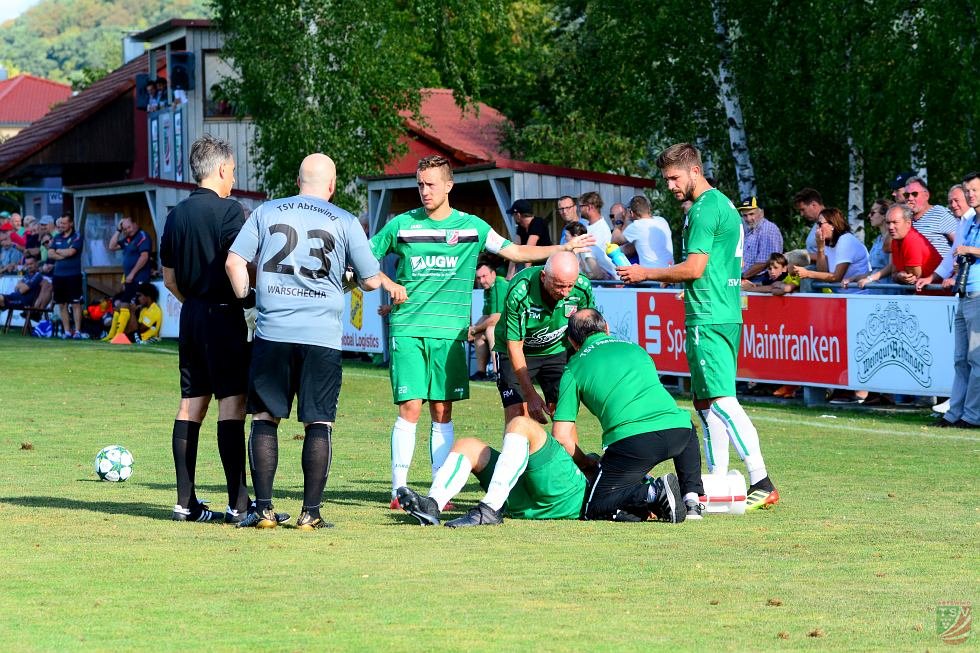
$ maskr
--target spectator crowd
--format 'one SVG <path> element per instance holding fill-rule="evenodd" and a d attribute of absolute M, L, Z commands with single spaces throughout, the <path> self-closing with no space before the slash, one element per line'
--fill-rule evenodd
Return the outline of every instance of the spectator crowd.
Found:
<path fill-rule="evenodd" d="M 756 197 L 744 198 L 736 205 L 743 220 L 742 287 L 745 292 L 781 295 L 800 291 L 857 294 L 946 294 L 955 289 L 961 297 L 956 324 L 954 410 L 937 425 L 975 426 L 980 423 L 980 408 L 961 398 L 957 405 L 955 395 L 969 384 L 973 395 L 980 396 L 980 355 L 975 344 L 980 320 L 974 295 L 980 288 L 980 271 L 968 267 L 979 253 L 980 230 L 975 209 L 980 203 L 980 181 L 973 172 L 948 190 L 945 205 L 933 203 L 934 196 L 925 178 L 906 171 L 890 181 L 891 197 L 875 199 L 866 215 L 869 225 L 868 244 L 862 230 L 856 230 L 842 209 L 826 205 L 819 190 L 803 187 L 793 198 L 794 209 L 809 226 L 801 249 L 786 249 L 788 240 L 776 223 L 767 218 L 764 204 Z M 572 237 L 590 233 L 596 244 L 578 255 L 580 272 L 591 281 L 616 283 L 620 280 L 609 253 L 616 245 L 631 263 L 652 269 L 674 264 L 673 232 L 667 220 L 654 214 L 649 198 L 639 194 L 624 204 L 616 201 L 605 216 L 603 197 L 590 190 L 577 197 L 561 196 L 554 207 L 561 231 L 560 244 Z M 548 224 L 534 215 L 530 201 L 518 199 L 510 209 L 518 225 L 518 241 L 524 244 L 550 244 Z M 863 391 L 833 390 L 827 398 L 834 403 L 868 404 L 921 404 L 929 399 L 896 395 L 889 397 Z M 750 384 L 744 390 L 789 398 L 796 396 L 800 388 L 785 385 L 774 389 Z M 486 355 L 481 352 L 476 380 L 493 380 L 486 372 Z M 486 314 L 473 328 L 480 334 L 494 313 Z M 497 269 L 509 280 L 514 270 Z M 935 407 L 940 412 L 949 407 L 949 401 Z M 479 351 L 487 346 L 474 338 Z"/>
<path fill-rule="evenodd" d="M 150 281 L 153 269 L 150 259 L 152 240 L 130 217 L 123 218 L 107 244 L 108 250 L 121 251 L 123 264 L 122 291 L 113 297 L 84 306 L 85 294 L 83 284 L 82 257 L 85 241 L 70 214 L 65 213 L 56 220 L 48 214 L 38 218 L 0 210 L 0 275 L 20 276 L 10 292 L 0 295 L 0 309 L 38 309 L 52 318 L 42 321 L 35 330 L 36 335 L 47 337 L 57 334 L 61 339 L 83 340 L 95 337 L 110 342 L 116 335 L 141 344 L 158 341 L 162 322 L 162 311 L 158 305 L 159 291 Z M 35 317 L 25 311 L 22 316 L 26 319 Z"/>
<path fill-rule="evenodd" d="M 736 205 L 743 222 L 742 288 L 745 292 L 783 295 L 794 292 L 871 293 L 955 293 L 961 298 L 955 325 L 955 374 L 960 394 L 969 386 L 972 396 L 980 396 L 980 354 L 977 350 L 979 269 L 970 266 L 980 252 L 977 207 L 980 203 L 980 178 L 973 172 L 945 192 L 946 204 L 934 203 L 935 195 L 924 178 L 907 172 L 898 175 L 888 183 L 893 194 L 874 200 L 867 213 L 868 243 L 839 207 L 828 206 L 818 190 L 804 187 L 793 196 L 793 207 L 809 227 L 801 249 L 790 249 L 780 227 L 768 217 L 760 197 L 745 197 Z M 51 295 L 55 331 L 64 339 L 102 338 L 108 342 L 120 335 L 134 342 L 151 342 L 159 337 L 161 318 L 156 287 L 150 284 L 152 239 L 131 218 L 122 219 L 107 248 L 123 252 L 122 291 L 105 301 L 83 308 L 81 256 L 85 241 L 70 215 L 34 217 L 0 210 L 0 274 L 21 276 L 11 291 L 0 297 L 0 308 L 26 308 Z M 598 192 L 588 191 L 577 197 L 561 196 L 554 207 L 561 233 L 555 238 L 549 223 L 536 215 L 530 200 L 515 200 L 508 211 L 515 223 L 518 245 L 545 246 L 584 234 L 592 235 L 596 244 L 577 254 L 580 272 L 589 280 L 615 284 L 620 281 L 610 253 L 617 247 L 632 263 L 652 269 L 674 265 L 674 234 L 668 220 L 655 214 L 649 198 L 642 194 L 614 204 L 604 213 L 605 202 Z M 510 278 L 523 268 L 487 257 L 480 265 L 477 282 L 486 295 L 484 313 L 467 334 L 477 353 L 476 380 L 495 380 L 494 332 Z M 942 425 L 980 425 L 980 408 L 956 396 Z M 841 403 L 908 403 L 914 398 L 898 396 L 890 398 L 859 391 L 852 393 L 835 392 L 830 400 Z M 770 393 L 779 397 L 794 397 L 799 388 L 783 385 Z M 53 287 L 53 293 L 43 293 L 44 283 Z M 160 98 L 160 87 L 153 87 L 154 97 Z"/>

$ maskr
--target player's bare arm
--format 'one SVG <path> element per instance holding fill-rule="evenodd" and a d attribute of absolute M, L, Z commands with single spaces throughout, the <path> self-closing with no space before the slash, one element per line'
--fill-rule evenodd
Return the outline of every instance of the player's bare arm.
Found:
<path fill-rule="evenodd" d="M 578 444 L 577 428 L 575 422 L 557 421 L 552 424 L 552 435 L 572 457 L 577 466 L 585 473 L 591 472 L 598 464 L 597 460 L 585 454 L 581 449 Z"/>
<path fill-rule="evenodd" d="M 395 282 L 382 272 L 377 272 L 379 273 L 358 283 L 363 290 L 371 291 L 382 287 L 389 295 L 394 305 L 403 304 L 407 299 L 407 292 L 405 287 Z"/>
<path fill-rule="evenodd" d="M 586 251 L 595 243 L 595 238 L 590 234 L 585 234 L 569 239 L 564 245 L 545 246 L 513 245 L 500 250 L 499 255 L 507 260 L 517 263 L 535 262 L 545 260 L 553 254 L 562 251 L 566 251 L 578 253 Z"/>
<path fill-rule="evenodd" d="M 621 280 L 627 283 L 639 283 L 645 281 L 658 281 L 668 283 L 674 283 L 697 280 L 702 277 L 708 262 L 708 254 L 693 253 L 688 255 L 686 260 L 676 265 L 665 268 L 648 268 L 638 265 L 633 265 L 626 267 L 618 267 L 617 272 Z"/>
<path fill-rule="evenodd" d="M 531 418 L 542 424 L 547 424 L 548 406 L 544 400 L 535 389 L 527 368 L 527 362 L 523 350 L 524 340 L 516 341 L 508 340 L 506 344 L 509 358 L 515 374 L 518 379 L 527 408 L 528 414 Z"/>

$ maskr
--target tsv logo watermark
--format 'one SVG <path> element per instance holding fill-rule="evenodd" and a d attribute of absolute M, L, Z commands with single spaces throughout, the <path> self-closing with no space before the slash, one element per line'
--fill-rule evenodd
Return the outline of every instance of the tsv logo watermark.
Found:
<path fill-rule="evenodd" d="M 965 643 L 970 638 L 972 631 L 972 605 L 968 603 L 948 602 L 940 602 L 936 609 L 936 626 L 937 634 L 943 643 L 956 645 Z"/>

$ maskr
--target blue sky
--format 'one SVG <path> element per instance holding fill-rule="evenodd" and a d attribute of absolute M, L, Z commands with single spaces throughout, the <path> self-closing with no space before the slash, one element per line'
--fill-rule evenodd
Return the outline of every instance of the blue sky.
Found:
<path fill-rule="evenodd" d="M 0 3 L 0 23 L 18 16 L 33 5 L 37 4 L 41 0 L 3 0 Z"/>

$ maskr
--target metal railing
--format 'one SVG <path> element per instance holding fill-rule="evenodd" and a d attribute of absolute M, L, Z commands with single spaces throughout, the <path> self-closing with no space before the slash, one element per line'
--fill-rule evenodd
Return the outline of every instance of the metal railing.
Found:
<path fill-rule="evenodd" d="M 824 289 L 829 289 L 837 293 L 858 290 L 857 284 L 850 284 L 845 288 L 838 282 L 815 281 L 810 279 L 803 279 L 801 285 L 800 294 L 818 294 Z M 865 285 L 864 290 L 868 290 L 870 294 L 886 294 L 890 295 L 903 294 L 913 295 L 918 293 L 913 286 L 887 282 L 873 282 Z M 648 288 L 659 289 L 663 287 L 660 282 L 646 282 L 631 284 L 625 284 L 621 281 L 613 280 L 592 280 L 591 284 L 595 287 L 616 288 Z M 938 284 L 929 284 L 922 289 L 925 291 L 936 292 L 952 295 L 951 291 Z M 679 290 L 683 288 L 683 284 L 669 284 L 667 288 Z"/>

